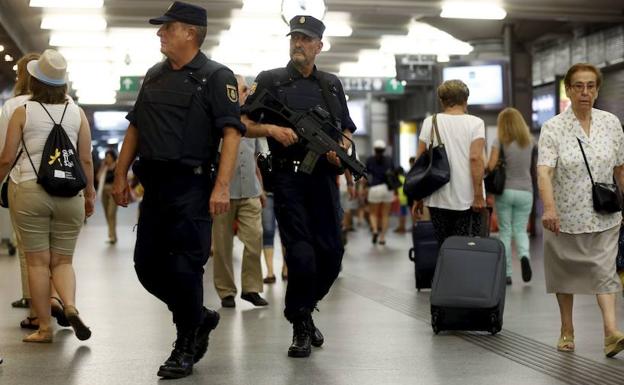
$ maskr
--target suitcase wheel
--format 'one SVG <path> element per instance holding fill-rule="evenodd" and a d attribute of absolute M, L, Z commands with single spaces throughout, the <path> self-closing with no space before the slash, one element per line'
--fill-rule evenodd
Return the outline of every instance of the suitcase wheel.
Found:
<path fill-rule="evenodd" d="M 414 262 L 415 260 L 415 252 L 414 248 L 410 248 L 409 251 L 408 257 L 410 261 Z"/>
<path fill-rule="evenodd" d="M 490 327 L 489 332 L 493 335 L 497 334 L 501 329 L 501 325 L 498 319 L 498 315 L 494 313 L 490 315 Z"/>
<path fill-rule="evenodd" d="M 433 312 L 435 313 L 432 313 L 431 323 L 434 334 L 439 334 L 440 330 L 439 319 L 439 315 L 437 312 Z"/>

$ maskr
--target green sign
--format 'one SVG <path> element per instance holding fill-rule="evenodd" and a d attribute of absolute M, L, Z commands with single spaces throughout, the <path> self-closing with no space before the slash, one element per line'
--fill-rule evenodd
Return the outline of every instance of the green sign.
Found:
<path fill-rule="evenodd" d="M 138 76 L 123 76 L 121 77 L 120 78 L 120 92 L 138 92 L 139 90 L 140 85 L 142 81 L 142 77 Z"/>
<path fill-rule="evenodd" d="M 386 93 L 397 94 L 403 94 L 404 92 L 404 86 L 402 82 L 398 80 L 394 79 L 387 79 L 385 83 L 385 85 L 384 89 Z"/>

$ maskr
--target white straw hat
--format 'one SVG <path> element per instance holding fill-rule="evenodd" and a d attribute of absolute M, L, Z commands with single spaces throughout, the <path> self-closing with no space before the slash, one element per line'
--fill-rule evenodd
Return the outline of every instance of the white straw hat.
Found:
<path fill-rule="evenodd" d="M 46 49 L 38 60 L 32 60 L 27 63 L 27 69 L 31 76 L 32 76 L 45 84 L 53 86 L 60 86 L 66 84 L 66 77 L 67 63 L 65 59 L 58 51 L 51 49 Z"/>
<path fill-rule="evenodd" d="M 376 149 L 385 149 L 386 147 L 386 142 L 380 139 L 374 142 L 373 148 Z"/>

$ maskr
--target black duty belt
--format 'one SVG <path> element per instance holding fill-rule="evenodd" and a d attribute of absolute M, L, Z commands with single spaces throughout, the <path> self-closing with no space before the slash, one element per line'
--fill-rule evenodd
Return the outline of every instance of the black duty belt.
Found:
<path fill-rule="evenodd" d="M 288 159 L 273 158 L 272 161 L 272 168 L 275 170 L 284 171 L 297 172 L 301 161 Z"/>
<path fill-rule="evenodd" d="M 157 173 L 164 176 L 169 173 L 173 175 L 202 175 L 210 173 L 213 166 L 209 164 L 194 166 L 187 165 L 177 162 L 149 160 L 142 160 L 144 159 L 138 161 L 140 162 L 139 168 L 151 174 Z"/>

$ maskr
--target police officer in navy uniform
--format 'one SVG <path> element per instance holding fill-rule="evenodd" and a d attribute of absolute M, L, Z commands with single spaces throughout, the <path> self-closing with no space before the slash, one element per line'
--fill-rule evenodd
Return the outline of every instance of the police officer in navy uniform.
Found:
<path fill-rule="evenodd" d="M 307 111 L 316 106 L 320 106 L 331 114 L 338 128 L 349 138 L 356 129 L 350 117 L 341 83 L 336 76 L 316 70 L 315 59 L 322 49 L 322 36 L 325 26 L 321 21 L 311 16 L 299 15 L 290 20 L 290 61 L 286 67 L 260 72 L 251 88 L 251 93 L 241 111 L 243 123 L 247 126 L 247 136 L 267 136 L 273 160 L 275 213 L 280 227 L 281 238 L 286 250 L 286 260 L 289 270 L 289 277 L 285 302 L 285 316 L 293 325 L 293 339 L 288 351 L 289 357 L 308 357 L 311 352 L 311 346 L 321 346 L 324 341 L 323 334 L 315 327 L 311 314 L 317 304 L 327 293 L 338 275 L 344 250 L 341 240 L 341 227 L 342 211 L 339 201 L 336 176 L 340 169 L 340 161 L 334 152 L 330 152 L 319 160 L 311 175 L 298 171 L 298 165 L 307 153 L 304 146 L 299 143 L 295 132 L 273 117 L 247 110 L 261 90 L 266 89 L 289 107 L 297 111 Z M 338 130 L 324 127 L 330 135 L 346 147 Z"/>
<path fill-rule="evenodd" d="M 209 333 L 218 325 L 219 314 L 203 307 L 203 267 L 209 256 L 211 237 L 211 215 L 220 215 L 229 209 L 229 188 L 241 135 L 246 130 L 241 123 L 236 80 L 233 73 L 226 67 L 209 59 L 199 50 L 206 34 L 207 15 L 204 8 L 175 1 L 162 17 L 150 19 L 151 24 L 161 25 L 156 34 L 160 37 L 161 51 L 167 59 L 148 70 L 134 107 L 126 117 L 130 122 L 116 168 L 113 194 L 117 203 L 126 207 L 129 197 L 127 172 L 135 157 L 140 157 L 132 168 L 146 190 L 141 205 L 134 256 L 135 267 L 139 280 L 148 291 L 166 304 L 173 315 L 177 336 L 171 355 L 159 369 L 158 375 L 165 378 L 181 378 L 192 373 L 193 364 L 203 357 L 207 349 Z M 218 145 L 222 137 L 221 152 L 217 167 Z"/>

